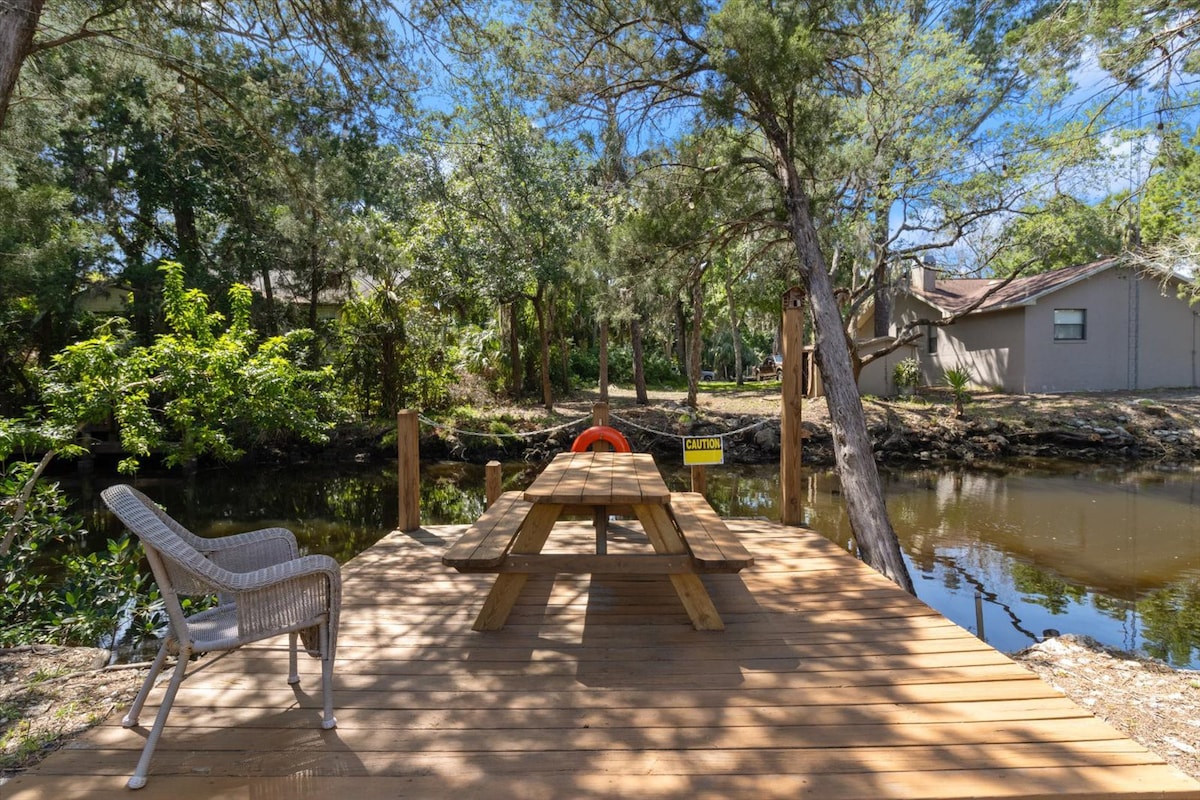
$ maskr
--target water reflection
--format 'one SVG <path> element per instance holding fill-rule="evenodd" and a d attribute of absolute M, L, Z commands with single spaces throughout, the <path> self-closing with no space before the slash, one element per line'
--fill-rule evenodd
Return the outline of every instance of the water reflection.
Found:
<path fill-rule="evenodd" d="M 1002 651 L 1021 649 L 1051 630 L 1087 634 L 1107 644 L 1144 651 L 1177 665 L 1200 666 L 1200 504 L 1200 479 L 1195 475 L 1107 469 L 1010 469 L 971 471 L 917 470 L 884 474 L 889 510 L 922 600 L 965 628 L 976 630 L 975 595 L 981 596 L 985 637 Z M 396 525 L 397 505 L 394 465 L 350 469 L 216 470 L 187 479 L 147 475 L 135 482 L 188 526 L 207 536 L 269 525 L 282 525 L 295 531 L 306 551 L 327 553 L 344 562 Z M 453 463 L 422 465 L 422 518 L 428 525 L 474 520 L 484 510 L 482 467 Z M 709 498 L 722 516 L 778 519 L 778 473 L 770 466 L 713 469 L 709 476 Z M 805 522 L 846 549 L 853 545 L 837 477 L 827 471 L 805 474 Z M 99 483 L 63 483 L 79 498 L 97 546 L 116 530 L 98 501 Z M 504 489 L 524 488 L 535 474 L 526 464 L 505 466 Z M 688 488 L 688 472 L 682 468 L 663 467 L 672 489 Z"/>

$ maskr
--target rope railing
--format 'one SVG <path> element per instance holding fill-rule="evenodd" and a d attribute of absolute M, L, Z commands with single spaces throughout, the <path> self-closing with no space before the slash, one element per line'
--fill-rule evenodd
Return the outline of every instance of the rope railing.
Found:
<path fill-rule="evenodd" d="M 496 438 L 523 439 L 552 434 L 591 421 L 591 415 L 586 415 L 559 425 L 532 431 L 505 433 L 501 432 L 475 431 L 460 428 L 435 421 L 423 415 L 418 415 L 419 420 L 427 426 L 459 436 L 473 436 L 483 438 Z M 657 437 L 680 440 L 687 438 L 683 435 L 651 428 L 619 415 L 610 411 L 610 418 L 625 425 Z M 770 419 L 763 419 L 736 430 L 708 435 L 724 438 L 737 436 L 774 421 Z"/>
<path fill-rule="evenodd" d="M 661 431 L 641 425 L 631 420 L 622 417 L 610 411 L 610 418 L 619 421 L 624 424 L 650 434 L 665 438 L 672 438 L 681 441 L 687 437 L 674 433 Z M 725 432 L 711 435 L 722 439 L 739 435 L 773 421 L 769 419 L 763 419 L 733 431 Z"/>
<path fill-rule="evenodd" d="M 591 415 L 586 415 L 553 427 L 533 431 L 506 433 L 496 432 L 474 431 L 459 428 L 434 421 L 422 415 L 418 415 L 419 420 L 423 423 L 438 430 L 445 431 L 461 436 L 474 436 L 484 438 L 505 438 L 520 439 L 534 437 L 553 433 L 576 426 L 591 419 Z"/>

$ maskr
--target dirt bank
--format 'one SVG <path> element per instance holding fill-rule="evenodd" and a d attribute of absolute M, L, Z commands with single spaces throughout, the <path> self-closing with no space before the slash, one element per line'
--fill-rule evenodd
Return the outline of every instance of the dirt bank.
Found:
<path fill-rule="evenodd" d="M 957 418 L 948 394 L 930 391 L 906 400 L 863 399 L 877 460 L 886 464 L 925 463 L 963 463 L 1020 458 L 1068 459 L 1089 462 L 1125 461 L 1177 466 L 1200 461 L 1200 390 L 1159 390 L 1150 392 L 1037 395 L 979 394 L 967 404 L 962 419 Z M 726 460 L 730 463 L 774 462 L 779 456 L 779 383 L 766 383 L 701 392 L 696 410 L 686 407 L 684 391 L 652 391 L 649 406 L 638 406 L 629 390 L 613 389 L 609 395 L 615 426 L 628 436 L 638 450 L 678 457 L 680 446 L 677 436 L 726 434 Z M 476 460 L 518 458 L 538 462 L 567 447 L 582 424 L 553 433 L 514 437 L 509 434 L 538 431 L 587 415 L 599 393 L 585 392 L 558 403 L 552 415 L 538 406 L 492 405 L 446 420 L 447 429 L 423 428 L 422 455 Z M 833 465 L 832 440 L 824 398 L 806 401 L 802 413 L 806 435 L 802 461 L 815 467 Z M 469 435 L 466 431 L 499 433 L 495 437 Z"/>

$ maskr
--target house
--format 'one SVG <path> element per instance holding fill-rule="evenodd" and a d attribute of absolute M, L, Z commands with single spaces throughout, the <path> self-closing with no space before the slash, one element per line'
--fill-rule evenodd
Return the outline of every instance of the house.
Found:
<path fill-rule="evenodd" d="M 913 348 L 926 384 L 942 384 L 946 368 L 965 368 L 974 384 L 1014 393 L 1041 393 L 1125 390 L 1198 386 L 1199 313 L 1176 294 L 1178 278 L 1165 279 L 1130 266 L 1117 257 L 1015 279 L 1004 286 L 1000 280 L 941 278 L 926 264 L 912 268 L 910 282 L 895 298 L 890 331 L 894 337 L 907 321 L 942 319 L 972 309 L 948 326 L 927 326 Z"/>

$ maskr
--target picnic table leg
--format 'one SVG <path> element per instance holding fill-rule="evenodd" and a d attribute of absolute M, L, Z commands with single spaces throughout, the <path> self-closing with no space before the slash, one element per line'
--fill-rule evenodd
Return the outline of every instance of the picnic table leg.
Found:
<path fill-rule="evenodd" d="M 473 626 L 475 631 L 498 630 L 503 627 L 529 577 L 529 573 L 503 573 L 498 576 Z M 535 503 L 530 510 L 517 535 L 509 552 L 517 554 L 535 554 L 540 552 L 563 509 L 563 505 L 541 504 Z"/>
<path fill-rule="evenodd" d="M 700 630 L 724 630 L 724 624 L 699 576 L 694 574 L 672 574 L 668 575 L 695 629 Z M 688 552 L 686 545 L 674 527 L 664 506 L 658 505 L 635 505 L 634 510 L 654 548 L 657 553 L 684 554 Z"/>
<path fill-rule="evenodd" d="M 607 553 L 608 507 L 601 506 L 596 508 L 593 513 L 593 522 L 595 533 L 595 551 L 597 555 L 603 555 Z"/>

